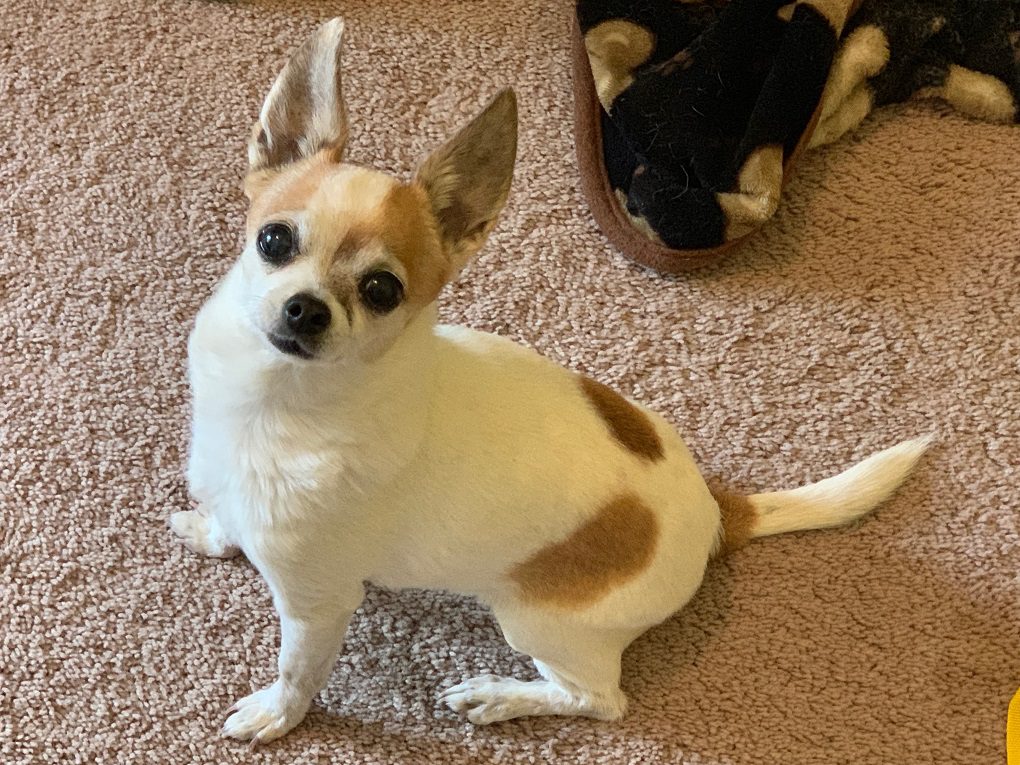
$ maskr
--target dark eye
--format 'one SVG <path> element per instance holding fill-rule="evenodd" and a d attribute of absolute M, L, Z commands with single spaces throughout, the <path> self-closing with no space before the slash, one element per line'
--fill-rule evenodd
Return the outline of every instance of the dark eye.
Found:
<path fill-rule="evenodd" d="M 399 279 L 392 273 L 384 271 L 378 271 L 366 275 L 359 284 L 359 291 L 364 302 L 368 308 L 377 313 L 388 313 L 397 307 L 403 298 L 403 286 Z"/>
<path fill-rule="evenodd" d="M 291 227 L 286 224 L 277 222 L 267 224 L 260 229 L 257 236 L 257 247 L 263 259 L 273 265 L 282 265 L 291 259 L 295 250 L 295 237 Z"/>

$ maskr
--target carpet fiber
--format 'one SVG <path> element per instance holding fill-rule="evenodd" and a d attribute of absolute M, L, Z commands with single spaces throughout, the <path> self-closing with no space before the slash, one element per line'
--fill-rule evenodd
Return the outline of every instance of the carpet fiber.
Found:
<path fill-rule="evenodd" d="M 0 761 L 7 763 L 245 762 L 440 763 L 535 762 L 759 764 L 763 763 L 1002 763 L 1007 703 L 1020 682 L 1020 436 L 1020 130 L 971 121 L 930 102 L 883 110 L 840 144 L 805 155 L 776 218 L 748 245 L 709 270 L 667 279 L 631 265 L 607 246 L 580 197 L 573 149 L 569 73 L 570 2 L 399 0 L 220 2 L 152 0 L 5 0 L 0 11 L 0 386 L 0 570 Z M 932 430 L 939 440 L 917 474 L 891 502 L 855 528 L 766 539 L 713 566 L 690 607 L 637 642 L 623 661 L 631 712 L 621 724 L 546 717 L 475 729 L 435 701 L 439 689 L 479 671 L 532 677 L 531 665 L 504 645 L 489 613 L 471 601 L 446 594 L 371 590 L 328 685 L 302 727 L 261 751 L 217 738 L 222 709 L 273 677 L 278 630 L 266 588 L 247 562 L 202 560 L 171 541 L 165 518 L 188 503 L 182 473 L 189 422 L 184 343 L 194 314 L 238 251 L 244 209 L 240 186 L 248 127 L 285 56 L 319 21 L 340 12 L 348 18 L 346 86 L 353 123 L 350 158 L 402 173 L 504 84 L 517 87 L 522 109 L 521 156 L 508 211 L 489 246 L 441 300 L 443 318 L 510 336 L 646 402 L 677 424 L 708 473 L 745 489 L 784 487 L 823 477 L 884 446 Z"/>

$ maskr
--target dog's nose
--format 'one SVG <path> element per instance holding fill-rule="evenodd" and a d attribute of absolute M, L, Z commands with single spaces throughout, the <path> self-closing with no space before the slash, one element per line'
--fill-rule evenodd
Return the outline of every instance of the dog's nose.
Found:
<path fill-rule="evenodd" d="M 331 314 L 327 305 L 319 299 L 308 293 L 300 293 L 290 298 L 283 307 L 283 320 L 287 327 L 298 336 L 312 336 L 320 334 L 329 326 L 331 319 Z"/>

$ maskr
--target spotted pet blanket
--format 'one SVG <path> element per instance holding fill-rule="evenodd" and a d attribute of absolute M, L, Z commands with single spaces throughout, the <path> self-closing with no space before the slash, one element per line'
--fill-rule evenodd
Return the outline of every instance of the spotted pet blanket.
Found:
<path fill-rule="evenodd" d="M 584 188 L 595 218 L 608 236 L 626 255 L 659 270 L 676 271 L 705 262 L 755 231 L 776 213 L 783 184 L 801 150 L 835 140 L 859 124 L 873 108 L 919 95 L 941 97 L 960 110 L 979 119 L 1016 122 L 1020 117 L 1020 0 L 661 0 L 578 0 L 574 47 L 578 154 Z"/>

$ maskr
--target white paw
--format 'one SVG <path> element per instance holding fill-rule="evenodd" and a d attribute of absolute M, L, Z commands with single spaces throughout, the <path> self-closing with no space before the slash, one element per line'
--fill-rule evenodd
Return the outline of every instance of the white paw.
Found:
<path fill-rule="evenodd" d="M 299 723 L 305 715 L 308 704 L 287 704 L 281 697 L 278 683 L 256 692 L 238 701 L 231 709 L 232 713 L 224 723 L 221 732 L 224 736 L 242 740 L 249 740 L 254 744 L 266 743 L 284 735 Z"/>
<path fill-rule="evenodd" d="M 548 691 L 544 689 L 548 684 L 541 681 L 527 682 L 491 675 L 486 675 L 469 679 L 442 692 L 440 697 L 450 708 L 459 713 L 467 712 L 468 719 L 475 724 L 483 725 L 529 715 L 548 714 L 554 711 Z"/>
<path fill-rule="evenodd" d="M 179 511 L 171 514 L 168 522 L 172 532 L 190 549 L 196 552 L 195 547 L 203 542 L 207 533 L 206 520 L 195 511 Z"/>
<path fill-rule="evenodd" d="M 227 558 L 237 554 L 240 550 L 214 534 L 208 519 L 197 511 L 179 511 L 171 514 L 169 518 L 169 525 L 173 533 L 191 550 L 196 553 L 213 557 Z"/>

